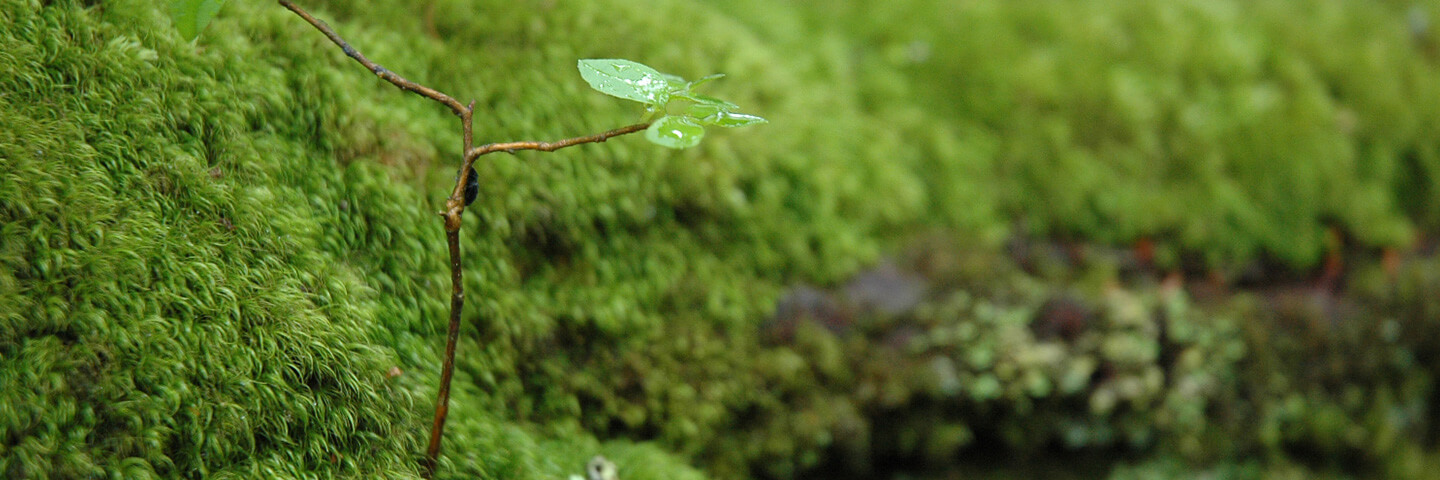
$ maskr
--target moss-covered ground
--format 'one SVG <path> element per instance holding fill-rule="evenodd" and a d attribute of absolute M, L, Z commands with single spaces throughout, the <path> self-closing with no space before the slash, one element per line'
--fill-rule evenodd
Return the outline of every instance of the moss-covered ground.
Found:
<path fill-rule="evenodd" d="M 463 237 L 468 298 L 440 478 L 564 479 L 597 453 L 617 462 L 623 479 L 968 476 L 1299 478 L 1332 476 L 1423 478 L 1436 471 L 1440 433 L 1440 262 L 1431 255 L 1440 215 L 1440 10 L 1430 3 L 1325 0 L 1023 3 L 996 1 L 797 2 L 389 0 L 303 4 L 375 61 L 412 79 L 477 103 L 478 142 L 569 137 L 632 123 L 639 111 L 589 89 L 574 71 L 576 58 L 630 58 L 685 77 L 728 73 L 710 88 L 771 121 L 766 127 L 712 133 L 700 148 L 675 153 L 629 137 L 554 153 L 486 157 Z M 155 1 L 0 0 L 0 476 L 11 478 L 415 478 L 433 407 L 449 288 L 439 210 L 455 172 L 459 123 L 441 107 L 373 78 L 297 17 L 269 1 L 230 2 L 197 42 L 182 42 Z"/>

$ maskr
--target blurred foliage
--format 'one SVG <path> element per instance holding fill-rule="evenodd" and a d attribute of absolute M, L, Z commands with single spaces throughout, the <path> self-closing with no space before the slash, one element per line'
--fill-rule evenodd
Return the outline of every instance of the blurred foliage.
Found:
<path fill-rule="evenodd" d="M 1316 471 L 1419 478 L 1436 466 L 1440 264 L 1418 252 L 1396 270 L 1357 268 L 1343 300 L 1321 292 L 1258 292 L 1204 305 L 1174 286 L 1127 278 L 1119 261 L 1037 268 L 996 251 L 1022 218 L 1020 233 L 1119 244 L 1154 238 L 1159 265 L 1233 270 L 1255 260 L 1308 269 L 1331 249 L 1331 227 L 1355 250 L 1406 246 L 1440 225 L 1436 53 L 1435 6 L 1331 1 L 1010 3 L 907 0 L 887 3 L 439 1 L 424 5 L 389 0 L 305 4 L 375 61 L 420 82 L 477 102 L 479 142 L 560 138 L 610 129 L 639 113 L 592 92 L 571 71 L 577 58 L 632 58 L 687 77 L 720 70 L 741 79 L 712 89 L 773 121 L 673 153 L 630 138 L 548 154 L 502 155 L 477 164 L 481 193 L 464 231 L 468 301 L 441 478 L 565 478 L 598 452 L 617 462 L 623 479 L 767 476 L 883 471 L 900 461 L 941 469 L 987 447 L 1030 458 L 1100 454 L 1099 475 L 1148 478 L 1206 471 L 1222 477 L 1305 477 Z M 0 473 L 15 477 L 414 477 L 430 411 L 448 290 L 438 210 L 454 177 L 458 124 L 444 109 L 371 77 L 290 12 L 268 2 L 231 2 L 196 44 L 181 40 L 155 3 L 0 0 Z M 963 243 L 944 236 L 891 270 L 860 270 L 930 227 L 966 232 Z"/>
<path fill-rule="evenodd" d="M 793 11 L 753 1 L 724 2 L 727 11 L 753 22 L 771 40 L 816 57 L 815 49 L 846 57 L 839 64 L 866 108 L 915 147 L 913 165 L 924 169 L 940 221 L 992 211 L 1023 220 L 1022 232 L 1124 244 L 1144 237 L 1161 242 L 1167 264 L 1226 269 L 1257 259 L 1302 269 L 1316 265 L 1326 248 L 1326 228 L 1337 227 L 1365 247 L 1408 246 L 1417 227 L 1431 233 L 1440 225 L 1440 175 L 1440 34 L 1432 26 L 1440 12 L 1432 2 L 1357 2 L 1306 0 L 1145 2 L 1132 0 L 1019 4 L 1000 0 L 902 0 L 894 2 L 795 2 Z"/>
<path fill-rule="evenodd" d="M 1375 267 L 1346 296 L 1306 286 L 1249 292 L 1197 303 L 1178 282 L 1140 276 L 1127 280 L 1104 254 L 1070 268 L 1087 274 L 1070 279 L 1029 275 L 1011 260 L 944 238 L 923 240 L 898 274 L 881 269 L 861 273 L 834 293 L 791 291 L 767 329 L 784 347 L 765 352 L 761 364 L 780 393 L 804 399 L 759 431 L 757 438 L 787 438 L 789 443 L 770 451 L 775 477 L 812 468 L 858 478 L 892 469 L 943 472 L 968 463 L 993 464 L 999 454 L 998 479 L 1021 471 L 1053 478 L 1050 468 L 1065 464 L 1076 478 L 1188 478 L 1202 470 L 1222 478 L 1426 478 L 1437 461 L 1437 396 L 1435 290 L 1440 284 L 1434 257 L 1425 258 L 1393 276 Z M 923 299 L 904 310 L 885 312 L 876 302 L 874 282 L 924 291 Z M 1096 457 L 1115 470 L 1095 472 Z M 796 464 L 808 452 L 820 461 Z M 783 423 L 799 417 L 810 424 Z"/>

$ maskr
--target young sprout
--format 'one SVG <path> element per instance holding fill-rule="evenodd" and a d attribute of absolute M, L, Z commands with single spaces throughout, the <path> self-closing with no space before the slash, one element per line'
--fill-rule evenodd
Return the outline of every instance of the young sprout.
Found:
<path fill-rule="evenodd" d="M 696 87 L 723 76 L 723 74 L 714 74 L 692 81 L 687 81 L 680 77 L 659 72 L 648 66 L 624 59 L 586 59 L 578 61 L 578 68 L 583 78 L 597 91 L 644 104 L 646 109 L 642 121 L 654 120 L 646 130 L 646 138 L 653 143 L 670 148 L 681 149 L 696 146 L 704 136 L 704 126 L 739 127 L 768 123 L 763 117 L 735 112 L 739 109 L 737 104 L 693 92 Z M 689 106 L 680 113 L 670 113 L 672 106 Z"/>
<path fill-rule="evenodd" d="M 493 153 L 529 150 L 549 152 L 577 145 L 602 142 L 614 137 L 644 131 L 648 140 L 662 146 L 679 149 L 695 146 L 703 138 L 705 126 L 735 127 L 767 123 L 762 117 L 738 113 L 735 104 L 693 92 L 694 88 L 722 75 L 711 75 L 692 81 L 659 72 L 642 64 L 620 59 L 592 59 L 579 61 L 580 74 L 595 89 L 607 94 L 643 103 L 646 109 L 641 122 L 595 134 L 552 141 L 517 141 L 475 145 L 473 132 L 474 100 L 467 103 L 438 90 L 410 80 L 372 61 L 353 47 L 327 24 L 288 0 L 277 1 L 322 33 L 343 52 L 373 74 L 403 90 L 432 100 L 447 108 L 460 119 L 463 146 L 455 183 L 440 215 L 444 221 L 451 268 L 451 303 L 448 331 L 430 440 L 423 462 L 422 478 L 431 478 L 437 468 L 441 442 L 448 413 L 450 389 L 464 298 L 463 271 L 459 239 L 463 211 L 479 196 L 480 182 L 474 163 L 479 157 Z M 219 11 L 226 0 L 170 0 L 169 13 L 178 33 L 188 40 L 194 40 Z M 615 480 L 615 465 L 598 456 L 586 467 L 591 480 Z M 671 113 L 672 107 L 687 107 L 680 113 Z"/>

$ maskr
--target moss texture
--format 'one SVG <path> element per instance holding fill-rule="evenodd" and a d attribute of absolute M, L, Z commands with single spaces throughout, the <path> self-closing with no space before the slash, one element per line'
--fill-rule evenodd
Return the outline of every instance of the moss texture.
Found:
<path fill-rule="evenodd" d="M 452 172 L 445 155 L 457 146 L 455 122 L 437 107 L 376 82 L 284 9 L 264 3 L 235 3 L 196 45 L 179 42 L 156 7 L 142 2 L 94 4 L 18 2 L 4 4 L 4 262 L 3 283 L 6 473 L 18 475 L 216 476 L 413 475 L 431 396 L 447 288 L 435 211 Z M 763 137 L 733 137 L 681 155 L 623 141 L 550 155 L 498 158 L 481 166 L 483 194 L 465 239 L 471 297 L 443 472 L 452 476 L 554 477 L 579 468 L 600 446 L 577 428 L 621 418 L 665 424 L 654 436 L 690 452 L 730 414 L 727 405 L 756 392 L 722 382 L 693 402 L 650 403 L 677 388 L 648 371 L 637 401 L 619 405 L 598 394 L 622 376 L 609 357 L 649 366 L 648 346 L 686 330 L 713 355 L 724 355 L 726 342 L 742 343 L 785 277 L 836 278 L 874 255 L 873 229 L 898 220 L 888 207 L 859 199 L 876 186 L 841 174 L 883 169 L 852 153 L 884 151 L 860 137 L 808 150 L 804 139 L 863 127 L 852 100 L 806 89 L 740 26 L 701 7 L 677 2 L 646 6 L 614 2 L 565 8 L 517 8 L 507 3 L 441 2 L 419 17 L 403 2 L 331 6 L 318 2 L 311 7 L 382 64 L 433 86 L 474 97 L 488 112 L 476 121 L 483 140 L 563 137 L 630 121 L 636 113 L 586 89 L 573 72 L 574 58 L 619 56 L 641 58 L 668 71 L 694 76 L 719 70 L 744 78 L 726 97 L 788 113 L 831 111 L 828 122 L 795 120 Z M 919 205 L 903 178 L 894 178 L 878 193 Z M 696 352 L 684 348 L 658 371 L 681 375 Z M 622 464 L 622 475 L 644 478 L 645 466 Z M 701 33 L 680 46 L 669 43 L 682 32 Z M 685 476 L 678 464 L 655 475 Z M 707 378 L 726 376 L 716 363 Z"/>
<path fill-rule="evenodd" d="M 1158 238 L 1162 264 L 1195 263 L 1225 269 L 1262 259 L 1306 269 L 1322 255 L 1332 226 L 1360 249 L 1405 245 L 1440 224 L 1435 198 L 1440 106 L 1435 33 L 1406 23 L 1438 12 L 1350 2 L 1111 2 L 1023 7 L 1003 2 L 898 1 L 880 5 L 752 2 L 568 2 L 434 1 L 417 13 L 412 1 L 306 3 L 374 61 L 424 84 L 477 101 L 477 140 L 557 139 L 632 122 L 638 111 L 587 88 L 573 69 L 576 58 L 628 57 L 686 77 L 728 73 L 713 89 L 773 122 L 762 128 L 713 133 L 699 149 L 672 153 L 631 137 L 549 154 L 497 156 L 480 163 L 481 192 L 464 229 L 468 301 L 441 478 L 564 478 L 597 452 L 617 461 L 622 479 L 786 477 L 841 467 L 857 473 L 916 458 L 938 466 L 986 441 L 1015 452 L 1114 452 L 1158 458 L 1114 471 L 1116 476 L 1174 475 L 1210 461 L 1218 473 L 1311 471 L 1306 455 L 1343 454 L 1339 471 L 1422 473 L 1436 434 L 1436 360 L 1433 261 L 1356 283 L 1359 317 L 1393 322 L 1338 322 L 1304 301 L 1239 300 L 1201 309 L 1182 294 L 1143 283 L 1106 290 L 1114 267 L 1085 266 L 1075 288 L 1052 276 L 1023 274 L 992 253 L 1019 217 L 1024 231 L 1117 243 Z M 374 79 L 292 14 L 269 2 L 231 2 L 196 43 L 181 42 L 153 2 L 0 1 L 0 474 L 13 477 L 414 478 L 428 426 L 449 291 L 438 210 L 454 174 L 458 124 L 444 109 Z M 771 317 L 778 300 L 803 314 L 838 297 L 824 289 L 796 299 L 791 284 L 840 285 L 916 231 L 936 226 L 965 232 L 978 243 L 941 242 L 928 259 L 954 268 L 919 272 L 926 293 L 905 308 Z M 1080 322 L 1035 323 L 1075 304 Z M 1234 463 L 1259 452 L 1274 462 Z M 991 254 L 946 257 L 967 248 Z"/>
<path fill-rule="evenodd" d="M 1409 245 L 1416 227 L 1433 232 L 1440 217 L 1434 186 L 1440 123 L 1432 113 L 1440 108 L 1440 51 L 1433 4 L 1401 1 L 1359 3 L 1324 0 L 1243 2 L 1110 0 L 1056 5 L 990 1 L 904 0 L 879 6 L 863 2 L 798 4 L 786 16 L 755 2 L 725 2 L 727 11 L 765 26 L 766 37 L 798 49 L 821 44 L 849 58 L 843 64 L 865 106 L 916 144 L 914 166 L 926 165 L 934 214 L 963 219 L 990 210 L 1019 220 L 1025 232 L 1121 243 L 1146 238 L 1160 242 L 1166 263 L 1225 269 L 1256 259 L 1302 269 L 1314 265 L 1328 247 L 1326 229 L 1334 227 L 1368 248 Z"/>

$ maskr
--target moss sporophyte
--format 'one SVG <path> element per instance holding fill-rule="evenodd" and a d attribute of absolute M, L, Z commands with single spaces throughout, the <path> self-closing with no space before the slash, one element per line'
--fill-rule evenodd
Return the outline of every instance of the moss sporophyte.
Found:
<path fill-rule="evenodd" d="M 373 62 L 349 44 L 324 22 L 288 0 L 279 0 L 280 4 L 311 24 L 345 53 L 375 75 L 403 90 L 415 93 L 444 105 L 461 120 L 463 146 L 458 172 L 444 211 L 438 213 L 444 220 L 450 261 L 452 289 L 448 332 L 434 419 L 423 467 L 425 478 L 433 477 L 448 412 L 448 402 L 461 316 L 464 303 L 463 272 L 459 235 L 464 210 L 479 197 L 479 182 L 474 163 L 479 157 L 496 152 L 514 153 L 519 150 L 551 151 L 582 144 L 603 142 L 613 137 L 643 131 L 647 140 L 666 148 L 681 149 L 697 146 L 704 136 L 704 126 L 737 127 L 768 123 L 764 118 L 739 112 L 736 104 L 694 92 L 695 88 L 723 75 L 716 74 L 689 81 L 674 75 L 662 73 L 646 65 L 624 59 L 587 59 L 578 61 L 579 74 L 597 91 L 644 104 L 644 113 L 640 122 L 601 133 L 549 142 L 523 141 L 474 145 L 473 127 L 474 101 L 463 103 L 451 95 L 405 78 Z M 225 0 L 171 0 L 170 13 L 176 29 L 187 39 L 194 40 L 219 11 Z M 671 109 L 684 110 L 679 113 L 669 113 Z"/>

